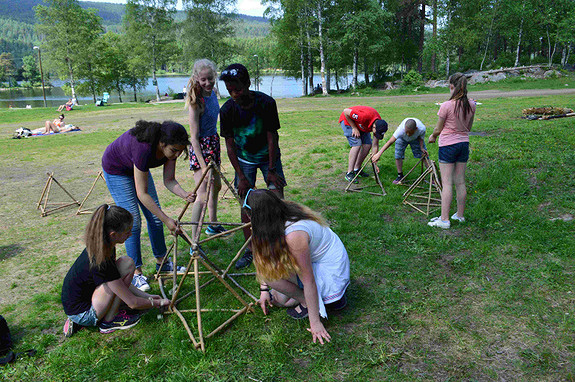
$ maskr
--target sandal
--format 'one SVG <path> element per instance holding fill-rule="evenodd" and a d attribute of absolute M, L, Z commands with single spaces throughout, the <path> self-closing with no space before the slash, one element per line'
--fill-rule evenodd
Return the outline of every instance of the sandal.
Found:
<path fill-rule="evenodd" d="M 288 308 L 286 312 L 291 317 L 298 320 L 301 319 L 308 317 L 308 309 L 300 304 L 298 304 L 298 305 L 292 308 Z M 299 311 L 298 313 L 298 309 L 299 307 Z"/>

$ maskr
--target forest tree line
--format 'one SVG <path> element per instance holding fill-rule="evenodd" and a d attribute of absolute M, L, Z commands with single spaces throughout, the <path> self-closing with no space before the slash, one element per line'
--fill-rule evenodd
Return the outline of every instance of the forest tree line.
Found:
<path fill-rule="evenodd" d="M 358 73 L 363 73 L 367 85 L 373 85 L 393 79 L 411 70 L 418 72 L 426 78 L 444 78 L 455 71 L 479 70 L 539 63 L 572 67 L 575 38 L 575 0 L 262 0 L 267 7 L 266 15 L 271 21 L 270 33 L 261 33 L 261 28 L 255 27 L 246 38 L 237 38 L 238 20 L 228 16 L 235 11 L 236 0 L 183 0 L 184 17 L 176 17 L 176 0 L 129 0 L 118 33 L 106 31 L 96 10 L 83 9 L 77 0 L 47 0 L 44 4 L 35 7 L 36 29 L 46 68 L 68 82 L 73 97 L 78 93 L 96 95 L 103 91 L 115 91 L 121 96 L 128 88 L 135 96 L 151 76 L 155 82 L 157 74 L 165 72 L 188 72 L 194 60 L 203 57 L 211 58 L 220 68 L 232 62 L 243 62 L 252 72 L 258 67 L 274 72 L 280 70 L 302 80 L 302 95 L 314 90 L 313 74 L 321 74 L 323 91 L 339 85 L 338 79 L 352 71 L 353 75 L 352 87 L 358 86 Z M 0 55 L 0 75 L 7 60 Z M 156 97 L 161 95 L 156 87 Z"/>

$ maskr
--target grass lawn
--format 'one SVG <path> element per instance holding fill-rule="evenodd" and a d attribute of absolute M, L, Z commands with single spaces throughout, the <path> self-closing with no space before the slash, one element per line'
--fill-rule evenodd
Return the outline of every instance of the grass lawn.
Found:
<path fill-rule="evenodd" d="M 445 93 L 418 98 L 376 96 L 284 99 L 277 101 L 281 119 L 280 144 L 287 180 L 286 196 L 322 213 L 349 249 L 352 278 L 348 293 L 349 306 L 339 314 L 331 315 L 326 325 L 333 342 L 323 346 L 311 343 L 307 320 L 294 321 L 277 307 L 266 317 L 260 311 L 243 316 L 207 342 L 206 354 L 196 351 L 177 317 L 170 315 L 157 321 L 155 311 L 145 315 L 139 325 L 128 331 L 105 335 L 86 329 L 65 340 L 61 332 L 65 318 L 60 301 L 60 289 L 66 272 L 83 248 L 82 234 L 89 215 L 76 216 L 74 207 L 41 218 L 36 205 L 49 171 L 78 199 L 83 198 L 100 168 L 101 156 L 106 146 L 139 119 L 174 120 L 187 124 L 183 104 L 84 106 L 67 114 L 67 122 L 79 125 L 83 132 L 17 140 L 8 139 L 18 126 L 39 127 L 58 113 L 51 109 L 0 111 L 0 181 L 0 312 L 8 321 L 18 352 L 35 347 L 39 354 L 0 369 L 1 380 L 61 380 L 350 381 L 464 381 L 509 380 L 548 381 L 575 380 L 575 289 L 573 285 L 574 260 L 575 160 L 574 117 L 547 121 L 528 121 L 520 118 L 522 108 L 547 105 L 575 108 L 573 94 L 535 97 L 479 99 L 471 145 L 472 151 L 467 172 L 468 198 L 465 224 L 454 223 L 449 231 L 427 227 L 427 217 L 400 203 L 405 188 L 390 184 L 396 175 L 392 148 L 381 157 L 380 174 L 388 195 L 383 197 L 343 192 L 348 148 L 337 121 L 344 107 L 361 104 L 375 107 L 393 129 L 407 116 L 418 117 L 432 130 L 436 122 L 437 105 L 448 97 Z M 206 247 L 215 261 L 228 262 L 241 243 L 237 237 L 210 242 Z M 184 203 L 163 187 L 160 171 L 153 170 L 163 209 L 175 218 Z M 238 207 L 228 199 L 220 201 L 220 220 L 238 221 Z M 176 176 L 187 190 L 194 186 L 186 161 L 180 159 Z M 144 271 L 153 273 L 151 249 L 143 227 Z M 91 207 L 111 199 L 101 183 L 91 199 Z M 206 290 L 206 305 L 225 300 L 220 289 Z M 223 317 L 204 315 L 206 332 L 218 326 Z M 233 171 L 223 153 L 225 174 L 231 180 Z M 259 289 L 254 278 L 243 283 L 254 293 Z M 417 163 L 407 151 L 405 170 Z M 430 157 L 437 159 L 437 145 L 429 145 Z M 64 197 L 53 187 L 54 201 Z M 158 293 L 158 285 L 152 282 L 152 291 Z"/>

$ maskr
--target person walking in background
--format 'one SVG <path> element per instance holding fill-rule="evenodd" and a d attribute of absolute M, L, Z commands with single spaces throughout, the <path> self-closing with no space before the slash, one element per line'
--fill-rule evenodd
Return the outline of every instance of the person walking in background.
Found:
<path fill-rule="evenodd" d="M 157 271 L 167 251 L 164 237 L 163 224 L 173 233 L 181 232 L 177 222 L 162 211 L 150 169 L 163 166 L 163 178 L 165 187 L 176 195 L 189 202 L 195 202 L 195 195 L 184 190 L 175 178 L 176 160 L 189 146 L 189 137 L 185 128 L 176 122 L 168 121 L 162 123 L 139 120 L 133 128 L 124 133 L 107 147 L 102 158 L 102 165 L 107 186 L 116 204 L 127 210 L 135 217 L 131 235 L 126 241 L 126 249 L 128 256 L 135 262 L 135 272 L 132 283 L 141 290 L 146 291 L 151 289 L 142 273 L 142 262 L 140 241 L 141 227 L 140 207 L 146 218 L 151 245 L 156 262 Z M 165 261 L 161 270 L 165 272 L 174 272 L 174 266 L 171 261 Z M 178 267 L 177 271 L 184 271 L 185 267 Z"/>
<path fill-rule="evenodd" d="M 439 153 L 438 157 L 442 182 L 441 211 L 441 216 L 433 218 L 427 225 L 447 229 L 451 226 L 449 217 L 451 204 L 453 196 L 453 185 L 455 183 L 457 199 L 457 212 L 450 217 L 461 223 L 465 222 L 464 214 L 467 192 L 465 182 L 465 175 L 467 163 L 469 156 L 469 133 L 473 124 L 476 107 L 476 102 L 467 98 L 467 79 L 464 74 L 456 73 L 449 78 L 450 96 L 449 100 L 441 104 L 438 114 L 438 123 L 429 138 L 429 143 L 434 143 L 439 135 Z"/>
<path fill-rule="evenodd" d="M 190 156 L 190 169 L 194 171 L 194 179 L 197 185 L 207 168 L 210 158 L 220 167 L 221 161 L 220 137 L 217 132 L 217 121 L 220 109 L 216 94 L 213 89 L 216 79 L 216 66 L 211 60 L 201 59 L 194 63 L 192 75 L 189 81 L 185 100 L 189 115 L 191 144 L 189 152 Z M 208 214 L 211 222 L 217 222 L 217 208 L 218 194 L 221 188 L 221 180 L 218 174 L 214 172 L 214 181 L 208 201 Z M 207 182 L 203 182 L 198 191 L 198 197 L 195 202 L 192 211 L 192 221 L 198 222 L 207 192 Z M 226 231 L 221 225 L 207 225 L 206 234 L 211 235 L 222 233 Z M 197 226 L 193 225 L 192 228 L 193 238 L 196 234 Z"/>
<path fill-rule="evenodd" d="M 345 178 L 348 182 L 352 181 L 360 170 L 365 159 L 371 147 L 374 154 L 379 150 L 379 140 L 383 139 L 384 133 L 388 130 L 388 125 L 374 108 L 367 106 L 355 106 L 353 107 L 344 109 L 339 118 L 339 122 L 351 148 L 348 157 L 348 166 Z M 362 171 L 358 176 L 365 177 L 370 176 Z M 375 139 L 372 141 L 371 134 L 373 131 Z"/>
<path fill-rule="evenodd" d="M 242 64 L 232 64 L 222 71 L 220 78 L 224 83 L 231 97 L 222 107 L 220 111 L 220 133 L 225 139 L 228 156 L 235 171 L 235 177 L 234 184 L 240 196 L 244 199 L 248 190 L 255 187 L 257 169 L 261 171 L 269 189 L 283 199 L 286 183 L 282 166 L 278 132 L 280 125 L 276 102 L 272 97 L 257 91 L 250 91 L 250 78 L 247 69 Z M 252 249 L 248 247 L 241 258 L 236 262 L 236 268 L 240 269 L 249 266 L 253 260 Z M 250 237 L 250 229 L 246 228 L 243 233 L 246 239 Z M 242 212 L 242 222 L 248 222 L 249 218 Z"/>

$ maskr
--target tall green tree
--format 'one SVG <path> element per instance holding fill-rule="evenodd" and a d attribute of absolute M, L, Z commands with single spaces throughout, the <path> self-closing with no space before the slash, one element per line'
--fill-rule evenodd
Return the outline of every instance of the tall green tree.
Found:
<path fill-rule="evenodd" d="M 22 75 L 23 79 L 27 82 L 32 86 L 34 86 L 41 83 L 41 78 L 38 63 L 35 55 L 34 54 L 23 57 Z"/>
<path fill-rule="evenodd" d="M 89 47 L 103 30 L 100 18 L 94 9 L 83 9 L 77 0 L 46 0 L 46 5 L 39 5 L 35 7 L 35 11 L 37 22 L 36 28 L 38 33 L 42 38 L 42 49 L 48 67 L 56 71 L 61 79 L 68 79 L 72 94 L 73 101 L 77 104 L 76 88 L 76 71 L 90 59 Z"/>
<path fill-rule="evenodd" d="M 132 49 L 133 59 L 148 63 L 152 76 L 153 83 L 156 91 L 156 99 L 160 101 L 160 93 L 157 78 L 157 71 L 179 53 L 175 37 L 175 31 L 174 14 L 176 10 L 176 0 L 128 0 L 124 20 L 124 28 L 129 47 Z"/>
<path fill-rule="evenodd" d="M 10 76 L 14 76 L 15 68 L 14 60 L 12 54 L 7 52 L 0 53 L 0 81 L 4 81 L 8 80 L 9 85 L 10 87 Z"/>
<path fill-rule="evenodd" d="M 182 36 L 184 59 L 188 64 L 189 69 L 194 61 L 201 58 L 207 58 L 219 65 L 223 64 L 231 55 L 230 45 L 227 40 L 235 34 L 232 25 L 233 18 L 228 15 L 235 11 L 236 0 L 184 0 L 183 2 L 186 13 L 186 19 L 182 26 Z"/>

